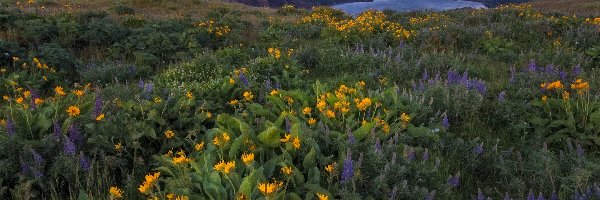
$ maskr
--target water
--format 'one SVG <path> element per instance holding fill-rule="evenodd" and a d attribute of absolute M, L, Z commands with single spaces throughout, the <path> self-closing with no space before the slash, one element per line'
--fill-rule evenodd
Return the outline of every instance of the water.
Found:
<path fill-rule="evenodd" d="M 333 7 L 344 11 L 353 15 L 355 15 L 367 10 L 372 9 L 380 10 L 389 9 L 397 11 L 404 12 L 416 10 L 445 10 L 463 8 L 467 7 L 470 8 L 486 8 L 483 4 L 477 2 L 473 2 L 461 0 L 375 0 L 372 2 L 357 2 L 341 4 L 332 6 Z"/>

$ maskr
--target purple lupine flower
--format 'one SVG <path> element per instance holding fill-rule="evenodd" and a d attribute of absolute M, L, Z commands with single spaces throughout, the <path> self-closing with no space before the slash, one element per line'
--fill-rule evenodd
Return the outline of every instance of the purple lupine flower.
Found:
<path fill-rule="evenodd" d="M 8 136 L 11 137 L 15 135 L 16 131 L 14 121 L 13 122 L 12 118 L 8 117 L 6 120 L 6 131 Z"/>
<path fill-rule="evenodd" d="M 248 85 L 249 87 L 249 83 L 247 78 L 243 72 L 240 72 L 239 74 L 239 78 L 243 84 L 243 85 L 247 87 Z"/>
<path fill-rule="evenodd" d="M 561 70 L 558 72 L 559 78 L 560 80 L 565 81 L 566 81 L 567 75 L 565 71 Z"/>
<path fill-rule="evenodd" d="M 477 197 L 476 199 L 479 200 L 485 200 L 485 197 L 483 193 L 480 188 L 478 188 Z"/>
<path fill-rule="evenodd" d="M 503 91 L 499 93 L 498 97 L 498 101 L 503 102 L 505 101 L 506 91 Z"/>
<path fill-rule="evenodd" d="M 435 195 L 436 191 L 437 190 L 434 190 L 430 192 L 425 198 L 425 200 L 434 200 Z"/>
<path fill-rule="evenodd" d="M 23 174 L 27 174 L 31 171 L 31 167 L 27 164 L 22 161 L 20 162 L 21 166 L 20 164 L 21 172 Z"/>
<path fill-rule="evenodd" d="M 448 84 L 459 84 L 462 78 L 459 73 L 453 70 L 449 70 L 447 73 L 447 80 L 446 80 Z"/>
<path fill-rule="evenodd" d="M 529 72 L 533 72 L 537 71 L 537 65 L 535 61 L 536 60 L 531 60 L 528 65 L 527 67 Z"/>
<path fill-rule="evenodd" d="M 412 161 L 414 160 L 416 156 L 415 151 L 411 148 L 409 148 L 408 151 L 407 155 L 407 159 L 408 161 Z"/>
<path fill-rule="evenodd" d="M 381 153 L 382 151 L 381 143 L 379 137 L 378 139 L 377 137 L 376 142 L 374 146 L 376 153 Z"/>
<path fill-rule="evenodd" d="M 71 141 L 71 139 L 66 136 L 65 137 L 63 140 L 63 151 L 65 155 L 71 156 L 75 155 L 76 149 L 76 148 L 75 144 Z"/>
<path fill-rule="evenodd" d="M 530 193 L 529 191 L 528 195 L 526 199 L 529 200 L 535 200 L 535 196 L 533 192 L 530 190 Z"/>
<path fill-rule="evenodd" d="M 353 163 L 350 149 L 347 149 L 347 152 L 343 167 L 342 172 L 342 177 L 341 175 L 342 182 L 345 182 L 349 180 L 353 177 Z"/>
<path fill-rule="evenodd" d="M 426 147 L 425 150 L 422 156 L 423 161 L 428 161 L 430 156 L 429 153 L 428 149 Z"/>
<path fill-rule="evenodd" d="M 88 172 L 90 170 L 91 166 L 91 162 L 90 158 L 89 158 L 82 153 L 81 154 L 79 159 L 79 163 L 81 168 L 84 172 Z"/>
<path fill-rule="evenodd" d="M 503 200 L 513 200 L 508 193 L 509 192 L 506 192 Z"/>
<path fill-rule="evenodd" d="M 447 181 L 448 183 L 449 184 L 454 187 L 458 187 L 460 182 L 460 172 L 457 172 L 454 176 L 450 175 Z"/>
<path fill-rule="evenodd" d="M 585 193 L 587 197 L 592 197 L 593 195 L 592 189 L 589 185 L 586 189 Z"/>
<path fill-rule="evenodd" d="M 390 195 L 390 200 L 395 199 L 396 199 L 396 195 L 398 190 L 397 186 L 394 186 L 394 187 L 391 192 Z"/>
<path fill-rule="evenodd" d="M 548 199 L 551 200 L 558 200 L 558 196 L 556 192 L 554 190 L 551 194 L 550 198 Z"/>
<path fill-rule="evenodd" d="M 264 84 L 267 91 L 270 91 L 272 88 L 272 84 L 270 80 L 268 79 L 266 79 Z"/>
<path fill-rule="evenodd" d="M 54 119 L 53 125 L 54 139 L 58 141 L 58 139 L 59 141 L 62 135 L 61 130 L 61 126 L 57 118 L 55 121 Z"/>
<path fill-rule="evenodd" d="M 581 72 L 581 67 L 579 64 L 574 67 L 572 72 L 575 77 L 579 76 Z"/>
<path fill-rule="evenodd" d="M 424 72 L 423 72 L 421 80 L 429 80 L 429 77 L 427 69 L 426 68 Z"/>
<path fill-rule="evenodd" d="M 444 115 L 441 122 L 443 127 L 446 129 L 449 129 L 450 123 L 449 125 L 449 121 L 447 115 L 448 114 L 444 114 Z"/>
<path fill-rule="evenodd" d="M 80 147 L 83 146 L 84 142 L 84 139 L 79 129 L 75 123 L 71 123 L 69 127 L 68 134 L 69 132 L 69 137 L 74 144 Z"/>
<path fill-rule="evenodd" d="M 32 155 L 34 162 L 36 165 L 37 166 L 42 166 L 44 162 L 44 160 L 42 156 L 33 149 L 30 150 L 30 151 Z"/>
<path fill-rule="evenodd" d="M 37 169 L 33 168 L 32 167 L 31 171 L 34 176 L 34 177 L 39 179 L 43 177 L 43 172 Z"/>
<path fill-rule="evenodd" d="M 411 85 L 412 86 L 412 90 L 414 91 L 418 91 L 418 89 L 416 83 L 413 81 Z"/>
<path fill-rule="evenodd" d="M 595 195 L 596 197 L 600 198 L 600 187 L 596 184 L 598 183 L 594 183 L 594 187 Z"/>
<path fill-rule="evenodd" d="M 419 80 L 419 83 L 418 90 L 421 92 L 425 91 L 425 87 L 423 81 Z"/>
<path fill-rule="evenodd" d="M 575 200 L 580 200 L 581 198 L 581 196 L 577 190 L 575 190 L 574 197 Z"/>
<path fill-rule="evenodd" d="M 348 143 L 351 144 L 355 144 L 356 142 L 356 140 L 352 132 L 353 131 L 348 130 Z"/>
<path fill-rule="evenodd" d="M 100 94 L 96 93 L 95 102 L 93 112 L 94 114 L 94 118 L 102 113 L 103 102 L 101 97 Z"/>
<path fill-rule="evenodd" d="M 145 84 L 143 80 L 141 78 L 138 83 L 138 88 L 139 86 L 140 90 L 144 90 L 145 88 Z"/>
<path fill-rule="evenodd" d="M 482 154 L 484 149 L 483 148 L 483 142 L 482 142 L 474 148 L 473 151 L 476 155 L 478 155 Z"/>
<path fill-rule="evenodd" d="M 577 143 L 576 146 L 576 155 L 581 158 L 584 156 L 584 150 L 581 144 Z"/>
<path fill-rule="evenodd" d="M 434 83 L 436 83 L 436 84 L 440 82 L 441 82 L 440 72 L 438 71 L 435 75 L 434 79 Z"/>
<path fill-rule="evenodd" d="M 153 92 L 154 90 L 154 84 L 152 83 L 147 83 L 144 88 L 144 92 L 147 94 L 149 94 Z"/>
<path fill-rule="evenodd" d="M 291 130 L 291 123 L 289 119 L 289 118 L 286 117 L 285 120 L 285 131 L 289 133 Z"/>

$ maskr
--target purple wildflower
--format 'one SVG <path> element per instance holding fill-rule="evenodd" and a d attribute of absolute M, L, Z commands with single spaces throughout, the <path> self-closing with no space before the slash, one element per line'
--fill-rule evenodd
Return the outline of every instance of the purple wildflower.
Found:
<path fill-rule="evenodd" d="M 535 61 L 536 60 L 531 60 L 528 65 L 527 67 L 529 72 L 533 72 L 537 71 L 537 65 Z"/>
<path fill-rule="evenodd" d="M 503 102 L 505 101 L 506 91 L 503 91 L 499 93 L 498 97 L 498 101 Z"/>
<path fill-rule="evenodd" d="M 443 127 L 446 129 L 449 129 L 450 123 L 449 125 L 449 121 L 447 115 L 448 114 L 444 114 L 444 115 L 441 122 Z"/>
<path fill-rule="evenodd" d="M 23 174 L 27 174 L 31 171 L 31 167 L 27 164 L 22 161 L 21 161 L 20 165 L 21 169 L 21 173 Z"/>
<path fill-rule="evenodd" d="M 37 166 L 42 166 L 44 162 L 44 160 L 42 156 L 33 149 L 30 150 L 30 151 L 32 155 L 34 162 L 36 165 Z"/>
<path fill-rule="evenodd" d="M 576 155 L 581 158 L 584 156 L 584 150 L 581 144 L 577 143 L 576 146 Z"/>
<path fill-rule="evenodd" d="M 43 177 L 43 172 L 40 171 L 40 170 L 33 168 L 31 169 L 33 176 L 34 174 L 34 177 L 39 179 Z"/>
<path fill-rule="evenodd" d="M 269 91 L 272 89 L 272 84 L 270 80 L 268 79 L 264 81 L 266 82 L 264 83 L 265 85 L 266 90 Z"/>
<path fill-rule="evenodd" d="M 424 72 L 423 72 L 421 80 L 429 80 L 429 77 L 427 69 L 426 68 Z"/>
<path fill-rule="evenodd" d="M 577 190 L 575 190 L 574 197 L 575 200 L 580 200 L 581 198 L 581 196 Z"/>
<path fill-rule="evenodd" d="M 140 90 L 144 90 L 145 83 L 144 82 L 141 78 L 138 83 L 138 88 L 139 86 Z"/>
<path fill-rule="evenodd" d="M 83 171 L 88 172 L 90 170 L 91 166 L 91 162 L 90 158 L 89 158 L 82 153 L 80 156 L 79 161 L 80 166 Z"/>
<path fill-rule="evenodd" d="M 345 182 L 349 180 L 353 177 L 353 163 L 350 149 L 348 149 L 347 152 L 343 167 L 341 179 L 342 179 L 342 182 Z"/>
<path fill-rule="evenodd" d="M 60 140 L 62 134 L 61 131 L 61 126 L 58 120 L 54 120 L 53 125 L 54 139 L 58 141 L 59 140 Z"/>
<path fill-rule="evenodd" d="M 285 131 L 289 133 L 291 130 L 291 123 L 289 119 L 289 118 L 286 117 L 285 120 Z"/>
<path fill-rule="evenodd" d="M 600 187 L 596 184 L 598 183 L 594 183 L 594 187 L 595 195 L 596 197 L 600 198 Z"/>
<path fill-rule="evenodd" d="M 554 190 L 551 194 L 550 198 L 548 199 L 551 200 L 558 200 L 558 197 L 556 192 Z"/>
<path fill-rule="evenodd" d="M 71 141 L 72 142 L 76 145 L 80 147 L 84 144 L 84 139 L 79 129 L 75 123 L 71 123 L 68 130 Z"/>
<path fill-rule="evenodd" d="M 506 192 L 503 200 L 513 200 L 507 192 Z"/>
<path fill-rule="evenodd" d="M 63 151 L 65 154 L 66 155 L 71 156 L 75 155 L 76 149 L 76 147 L 74 143 L 66 136 L 65 137 L 63 140 Z"/>
<path fill-rule="evenodd" d="M 422 156 L 423 161 L 428 161 L 430 156 L 429 153 L 428 149 L 426 147 L 425 150 Z"/>
<path fill-rule="evenodd" d="M 249 87 L 249 83 L 247 78 L 243 72 L 240 72 L 239 75 L 239 79 L 242 81 L 243 85 L 247 87 L 248 85 Z"/>
<path fill-rule="evenodd" d="M 581 67 L 579 64 L 577 65 L 573 68 L 573 72 L 572 72 L 575 77 L 579 76 L 581 72 Z"/>
<path fill-rule="evenodd" d="M 351 144 L 355 144 L 356 142 L 356 140 L 352 132 L 353 131 L 348 130 L 348 143 Z"/>
<path fill-rule="evenodd" d="M 427 195 L 425 199 L 426 200 L 434 200 L 435 195 L 436 191 L 437 190 L 434 190 L 432 191 L 428 194 Z"/>
<path fill-rule="evenodd" d="M 413 161 L 415 159 L 416 155 L 413 149 L 411 148 L 409 148 L 408 151 L 407 156 L 407 160 L 409 161 Z"/>
<path fill-rule="evenodd" d="M 460 172 L 457 172 L 454 176 L 450 175 L 447 181 L 448 183 L 449 184 L 454 187 L 458 187 L 460 182 Z"/>
<path fill-rule="evenodd" d="M 530 193 L 529 191 L 528 195 L 526 199 L 529 200 L 535 200 L 535 196 L 533 192 L 530 190 Z"/>
<path fill-rule="evenodd" d="M 94 115 L 94 118 L 102 113 L 103 102 L 101 97 L 97 92 L 95 99 L 95 103 L 93 111 Z"/>
<path fill-rule="evenodd" d="M 565 71 L 560 70 L 558 74 L 559 75 L 559 79 L 563 81 L 566 81 L 567 75 Z"/>
<path fill-rule="evenodd" d="M 479 200 L 485 200 L 485 197 L 483 193 L 480 188 L 478 188 L 477 197 L 476 199 Z"/>
<path fill-rule="evenodd" d="M 144 92 L 148 94 L 152 93 L 154 89 L 154 84 L 152 83 L 147 83 L 144 88 Z"/>
<path fill-rule="evenodd" d="M 465 71 L 460 79 L 460 83 L 463 85 L 467 85 L 469 81 L 468 74 L 468 73 L 469 72 Z"/>
<path fill-rule="evenodd" d="M 394 186 L 394 187 L 391 192 L 390 195 L 390 199 L 396 199 L 396 195 L 398 190 L 397 186 Z"/>
<path fill-rule="evenodd" d="M 382 149 L 381 151 L 382 146 L 381 148 L 381 143 L 379 137 L 378 139 L 377 137 L 376 142 L 374 146 L 376 153 L 381 153 Z"/>
<path fill-rule="evenodd" d="M 15 135 L 16 132 L 15 127 L 15 126 L 14 122 L 10 117 L 6 119 L 6 131 L 8 135 L 9 136 L 11 137 Z"/>
<path fill-rule="evenodd" d="M 483 142 L 482 142 L 474 148 L 473 151 L 476 155 L 478 155 L 482 154 L 484 149 L 483 148 Z"/>

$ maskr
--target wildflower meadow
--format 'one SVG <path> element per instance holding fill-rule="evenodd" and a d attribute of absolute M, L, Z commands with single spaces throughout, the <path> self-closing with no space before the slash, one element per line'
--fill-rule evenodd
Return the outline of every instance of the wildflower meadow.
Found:
<path fill-rule="evenodd" d="M 190 0 L 190 8 L 211 7 L 196 15 L 177 13 L 185 8 L 143 0 L 111 2 L 105 9 L 85 9 L 92 4 L 64 3 L 69 1 L 22 1 L 7 0 L 0 11 L 0 199 L 165 199 L 169 200 L 278 199 L 478 199 L 577 200 L 600 199 L 600 16 L 580 16 L 567 13 L 539 11 L 529 4 L 502 5 L 494 8 L 403 12 L 369 10 L 355 16 L 327 7 L 300 9 L 290 5 L 277 9 L 254 10 L 235 4 Z M 148 11 L 148 4 L 166 9 Z"/>

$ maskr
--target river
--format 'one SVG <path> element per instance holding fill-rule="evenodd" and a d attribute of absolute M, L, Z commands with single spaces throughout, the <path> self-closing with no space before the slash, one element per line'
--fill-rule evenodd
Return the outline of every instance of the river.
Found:
<path fill-rule="evenodd" d="M 350 14 L 355 15 L 367 10 L 372 9 L 380 10 L 389 9 L 397 11 L 404 12 L 416 10 L 445 10 L 463 8 L 467 7 L 470 8 L 486 8 L 483 4 L 476 2 L 467 1 L 461 0 L 375 0 L 372 2 L 357 2 L 340 4 L 332 6 L 333 7 L 344 11 Z"/>

